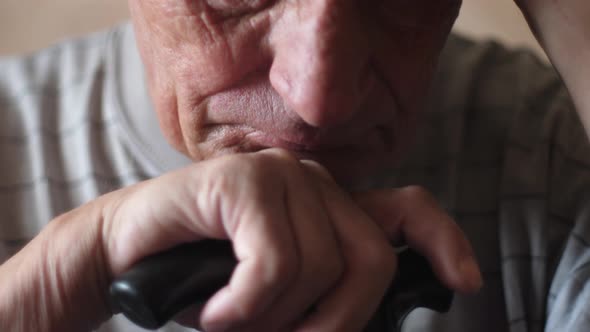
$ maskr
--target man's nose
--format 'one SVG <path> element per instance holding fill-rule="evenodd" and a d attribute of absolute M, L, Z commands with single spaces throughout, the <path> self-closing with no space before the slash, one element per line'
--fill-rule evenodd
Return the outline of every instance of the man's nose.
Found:
<path fill-rule="evenodd" d="M 356 5 L 357 0 L 300 0 L 298 1 L 287 1 L 271 32 L 270 39 L 274 57 L 270 73 L 270 80 L 275 90 L 279 93 L 286 105 L 308 124 L 317 127 L 331 127 L 343 122 L 352 117 L 365 97 L 370 82 L 369 48 L 368 41 L 363 36 L 362 26 Z"/>

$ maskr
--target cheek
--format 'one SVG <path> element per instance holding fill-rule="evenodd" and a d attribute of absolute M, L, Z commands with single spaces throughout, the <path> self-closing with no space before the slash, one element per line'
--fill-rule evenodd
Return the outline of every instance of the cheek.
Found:
<path fill-rule="evenodd" d="M 156 80 L 165 79 L 164 85 L 169 81 L 182 82 L 190 82 L 194 85 L 203 86 L 199 81 L 209 80 L 213 77 L 212 73 L 227 64 L 231 50 L 226 38 L 220 26 L 214 19 L 204 1 L 199 0 L 189 1 L 139 1 L 132 1 L 130 7 L 139 45 L 145 62 L 152 74 L 152 78 Z"/>
<path fill-rule="evenodd" d="M 131 0 L 130 7 L 139 48 L 145 67 L 151 96 L 163 131 L 169 142 L 177 149 L 184 152 L 199 139 L 198 130 L 201 105 L 210 96 L 234 85 L 250 73 L 264 66 L 264 58 L 261 54 L 260 40 L 265 31 L 264 20 L 255 17 L 243 24 L 239 21 L 234 25 L 228 25 L 230 29 L 226 32 L 220 22 L 216 22 L 209 9 L 202 7 L 203 1 L 167 1 Z M 235 59 L 250 59 L 238 63 Z"/>
<path fill-rule="evenodd" d="M 159 105 L 156 107 L 161 129 L 164 135 L 170 144 L 172 146 L 177 150 L 185 154 L 188 152 L 185 140 L 182 133 L 180 120 L 175 101 L 175 98 L 168 98 L 168 105 Z M 162 98 L 159 100 L 165 101 L 166 99 Z"/>

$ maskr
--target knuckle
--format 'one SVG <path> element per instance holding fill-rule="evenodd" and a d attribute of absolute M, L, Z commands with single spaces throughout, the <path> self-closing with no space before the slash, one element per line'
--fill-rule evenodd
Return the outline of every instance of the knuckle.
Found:
<path fill-rule="evenodd" d="M 273 148 L 274 149 L 265 150 L 251 155 L 251 168 L 260 175 L 266 177 L 270 174 L 296 174 L 301 172 L 301 167 L 296 157 L 289 152 L 283 149 Z"/>
<path fill-rule="evenodd" d="M 268 158 L 273 160 L 276 162 L 286 163 L 289 164 L 293 164 L 297 163 L 297 160 L 295 156 L 290 152 L 284 149 L 278 148 L 271 148 L 273 149 L 264 150 L 263 153 L 259 153 L 258 155 L 264 158 Z"/>
<path fill-rule="evenodd" d="M 333 177 L 326 167 L 315 161 L 311 160 L 301 160 L 300 162 L 303 166 L 306 169 L 312 174 L 315 176 L 328 182 L 333 182 L 335 181 Z"/>
<path fill-rule="evenodd" d="M 288 150 L 280 148 L 272 148 L 270 151 L 274 154 L 279 158 L 283 158 L 289 160 L 295 160 L 295 159 L 292 153 L 291 154 Z"/>
<path fill-rule="evenodd" d="M 267 285 L 271 288 L 275 287 L 280 288 L 289 283 L 299 269 L 299 263 L 296 255 L 286 250 L 269 255 L 267 259 L 258 261 L 257 269 L 261 278 L 261 282 Z"/>
<path fill-rule="evenodd" d="M 292 282 L 293 276 L 297 276 L 297 262 L 283 255 L 275 254 L 266 254 L 255 258 L 250 262 L 249 273 L 256 277 L 257 287 L 263 289 L 266 296 L 272 296 L 280 293 Z M 258 317 L 260 313 L 260 298 L 256 297 L 239 304 L 239 312 L 240 316 L 239 320 L 243 322 L 252 322 L 252 317 Z"/>
<path fill-rule="evenodd" d="M 233 154 L 224 156 L 211 160 L 208 174 L 213 178 L 226 178 L 234 180 L 246 178 L 251 178 L 261 171 L 261 167 L 265 165 L 255 158 L 244 154 Z M 239 177 L 235 176 L 239 175 Z"/>
<path fill-rule="evenodd" d="M 315 255 L 307 261 L 304 273 L 304 280 L 313 280 L 317 281 L 320 280 L 320 287 L 327 287 L 339 281 L 344 273 L 345 269 L 344 261 L 341 255 L 337 254 L 337 255 L 324 256 L 320 255 Z"/>
<path fill-rule="evenodd" d="M 258 304 L 254 302 L 250 301 L 252 302 L 241 303 L 237 303 L 239 310 L 239 315 L 237 319 L 237 321 L 241 324 L 252 321 L 252 317 L 256 317 L 260 312 L 260 309 Z"/>
<path fill-rule="evenodd" d="M 251 156 L 246 156 L 236 165 L 240 168 L 242 173 L 253 175 L 251 174 L 257 175 L 261 174 L 268 170 L 270 165 L 268 158 L 265 158 L 261 156 L 253 155 L 249 155 Z"/>
<path fill-rule="evenodd" d="M 369 273 L 377 273 L 382 274 L 383 272 L 392 273 L 395 267 L 396 257 L 393 247 L 387 243 L 373 242 L 372 243 L 364 246 L 361 255 L 362 259 L 360 264 L 364 267 L 362 268 Z"/>
<path fill-rule="evenodd" d="M 400 192 L 404 200 L 408 201 L 409 203 L 430 202 L 428 203 L 435 201 L 434 197 L 428 190 L 421 186 L 417 186 L 413 185 L 415 186 L 410 186 L 402 188 Z"/>
<path fill-rule="evenodd" d="M 265 189 L 269 186 L 273 187 L 278 184 L 278 177 L 269 175 L 277 175 L 277 160 L 272 156 L 254 153 L 252 154 L 239 154 L 222 157 L 223 159 L 219 161 L 219 165 L 210 169 L 214 178 L 219 178 L 240 187 L 247 188 L 243 186 L 251 186 L 249 188 L 255 191 Z"/>

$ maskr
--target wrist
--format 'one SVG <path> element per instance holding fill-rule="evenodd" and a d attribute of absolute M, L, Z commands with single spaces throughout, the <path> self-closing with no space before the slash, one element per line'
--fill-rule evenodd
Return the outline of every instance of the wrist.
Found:
<path fill-rule="evenodd" d="M 93 329 L 112 315 L 108 299 L 108 286 L 112 278 L 109 272 L 102 239 L 102 225 L 104 221 L 102 211 L 102 200 L 98 199 L 57 218 L 53 223 L 45 237 L 48 246 L 53 257 L 48 257 L 46 262 L 54 265 L 47 268 L 55 274 L 56 282 L 62 283 L 55 286 L 64 288 L 59 297 L 65 311 L 77 316 L 72 322 L 81 327 Z M 67 319 L 73 318 L 68 315 Z"/>
<path fill-rule="evenodd" d="M 0 316 L 10 317 L 10 321 L 0 321 L 0 327 L 10 330 L 45 331 L 90 330 L 97 328 L 100 323 L 111 316 L 107 300 L 107 289 L 110 277 L 106 271 L 100 231 L 102 220 L 99 204 L 92 202 L 84 206 L 69 212 L 55 219 L 34 239 L 22 250 L 0 267 L 0 291 L 3 295 L 0 301 Z"/>

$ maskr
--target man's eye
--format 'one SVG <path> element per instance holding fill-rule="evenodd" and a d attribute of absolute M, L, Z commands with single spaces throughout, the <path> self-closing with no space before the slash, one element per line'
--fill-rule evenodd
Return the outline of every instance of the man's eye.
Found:
<path fill-rule="evenodd" d="M 270 1 L 268 0 L 208 0 L 209 6 L 218 11 L 223 15 L 233 16 L 261 9 Z"/>

